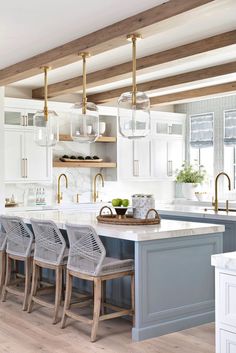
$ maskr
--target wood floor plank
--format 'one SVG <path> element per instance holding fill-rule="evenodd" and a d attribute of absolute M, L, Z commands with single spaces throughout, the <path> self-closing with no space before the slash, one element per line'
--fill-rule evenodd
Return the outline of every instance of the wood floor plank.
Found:
<path fill-rule="evenodd" d="M 0 303 L 0 353 L 89 353 L 99 353 L 103 352 L 110 353 L 214 353 L 214 324 L 208 324 L 193 328 L 187 330 L 140 342 L 131 342 L 131 324 L 125 320 L 121 319 L 116 319 L 99 323 L 98 336 L 98 340 L 94 343 L 90 343 L 90 333 L 91 327 L 68 319 L 68 326 L 62 331 L 59 325 L 51 325 L 51 314 L 48 309 L 35 306 L 35 310 L 31 314 L 21 311 L 21 301 L 9 295 L 9 300 L 4 303 Z"/>

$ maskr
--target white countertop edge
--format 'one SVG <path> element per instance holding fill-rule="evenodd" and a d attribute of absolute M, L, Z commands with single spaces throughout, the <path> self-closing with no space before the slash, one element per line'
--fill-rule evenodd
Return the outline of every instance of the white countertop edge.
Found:
<path fill-rule="evenodd" d="M 228 253 L 219 254 L 213 255 L 211 257 L 211 265 L 215 267 L 220 269 L 236 271 L 236 252 L 230 252 Z"/>
<path fill-rule="evenodd" d="M 102 236 L 124 240 L 137 241 L 150 241 L 154 240 L 167 239 L 190 236 L 212 234 L 219 233 L 223 233 L 225 230 L 225 226 L 221 225 L 201 223 L 188 222 L 169 220 L 161 220 L 161 225 L 133 226 L 119 226 L 100 224 L 95 220 L 89 221 L 83 221 L 83 217 L 81 217 L 81 220 L 59 220 L 49 216 L 46 219 L 50 219 L 55 222 L 58 228 L 65 230 L 66 228 L 66 223 L 79 224 L 89 224 L 93 226 L 96 230 L 99 235 Z M 28 213 L 27 216 L 22 216 L 24 221 L 27 223 L 30 223 L 30 213 Z M 35 219 L 35 214 L 31 217 Z M 40 216 L 39 212 L 37 215 Z"/>

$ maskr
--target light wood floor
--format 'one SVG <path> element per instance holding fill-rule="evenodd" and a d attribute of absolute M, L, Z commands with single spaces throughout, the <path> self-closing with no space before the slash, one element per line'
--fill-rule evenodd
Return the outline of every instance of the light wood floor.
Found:
<path fill-rule="evenodd" d="M 131 324 L 125 320 L 119 319 L 101 322 L 98 332 L 98 341 L 94 343 L 89 342 L 90 327 L 80 323 L 68 320 L 68 326 L 62 331 L 58 325 L 55 326 L 51 325 L 50 310 L 36 307 L 31 314 L 21 311 L 21 305 L 15 297 L 9 296 L 9 300 L 4 303 L 0 303 L 0 353 L 87 353 L 187 353 L 214 353 L 214 324 L 209 324 L 205 325 L 153 339 L 135 343 L 131 342 Z"/>

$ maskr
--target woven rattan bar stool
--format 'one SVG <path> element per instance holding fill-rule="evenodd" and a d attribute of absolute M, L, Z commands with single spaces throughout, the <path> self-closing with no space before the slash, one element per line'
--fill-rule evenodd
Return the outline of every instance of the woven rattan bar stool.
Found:
<path fill-rule="evenodd" d="M 63 269 L 66 264 L 68 256 L 68 250 L 66 247 L 66 243 L 60 231 L 54 222 L 46 220 L 42 220 L 32 219 L 31 222 L 35 237 L 35 248 L 33 264 L 33 269 L 32 286 L 29 301 L 28 312 L 31 313 L 33 306 L 33 302 L 51 309 L 54 311 L 53 318 L 53 324 L 57 323 L 59 319 L 59 312 L 62 295 Z M 47 300 L 43 299 L 38 295 L 41 291 L 49 289 L 49 287 L 39 288 L 39 269 L 50 269 L 55 270 L 55 299 L 54 303 L 51 303 Z"/>
<path fill-rule="evenodd" d="M 33 244 L 33 234 L 25 223 L 23 222 L 21 218 L 13 216 L 4 216 L 6 215 L 0 217 L 0 222 L 6 231 L 7 237 L 6 260 L 6 272 L 5 283 L 3 288 L 2 297 L 2 301 L 6 301 L 7 294 L 8 292 L 13 294 L 19 296 L 23 297 L 23 310 L 26 310 L 28 305 L 28 300 L 30 289 L 31 272 L 32 266 Z M 18 278 L 12 281 L 12 261 L 21 261 L 24 263 L 25 273 L 25 278 L 24 289 L 23 293 L 19 288 L 13 286 L 19 284 L 22 280 L 22 278 Z"/>
<path fill-rule="evenodd" d="M 0 220 L 0 295 L 1 295 L 3 287 L 5 281 L 6 267 L 6 238 L 7 238 L 5 229 L 4 228 Z"/>
<path fill-rule="evenodd" d="M 92 324 L 91 341 L 94 342 L 96 338 L 99 321 L 110 319 L 126 315 L 134 316 L 134 264 L 132 259 L 122 260 L 106 257 L 106 251 L 101 241 L 94 228 L 90 226 L 80 226 L 71 224 L 67 224 L 66 227 L 70 245 L 67 269 L 66 292 L 61 327 L 64 329 L 67 317 L 89 324 Z M 126 276 L 131 276 L 131 309 L 125 309 L 104 303 L 102 303 L 102 285 L 105 281 L 123 277 Z M 87 317 L 76 314 L 72 309 L 73 305 L 71 304 L 72 288 L 72 278 L 75 277 L 93 282 L 94 288 L 93 320 L 89 320 Z M 101 313 L 101 307 L 104 305 L 113 310 L 113 313 L 105 314 Z M 80 303 L 81 308 L 84 303 Z"/>

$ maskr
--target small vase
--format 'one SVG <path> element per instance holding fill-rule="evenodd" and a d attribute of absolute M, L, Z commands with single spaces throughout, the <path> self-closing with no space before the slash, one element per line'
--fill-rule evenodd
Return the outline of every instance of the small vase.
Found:
<path fill-rule="evenodd" d="M 182 183 L 182 193 L 184 198 L 188 200 L 196 200 L 196 196 L 195 194 L 198 184 L 190 183 Z"/>

